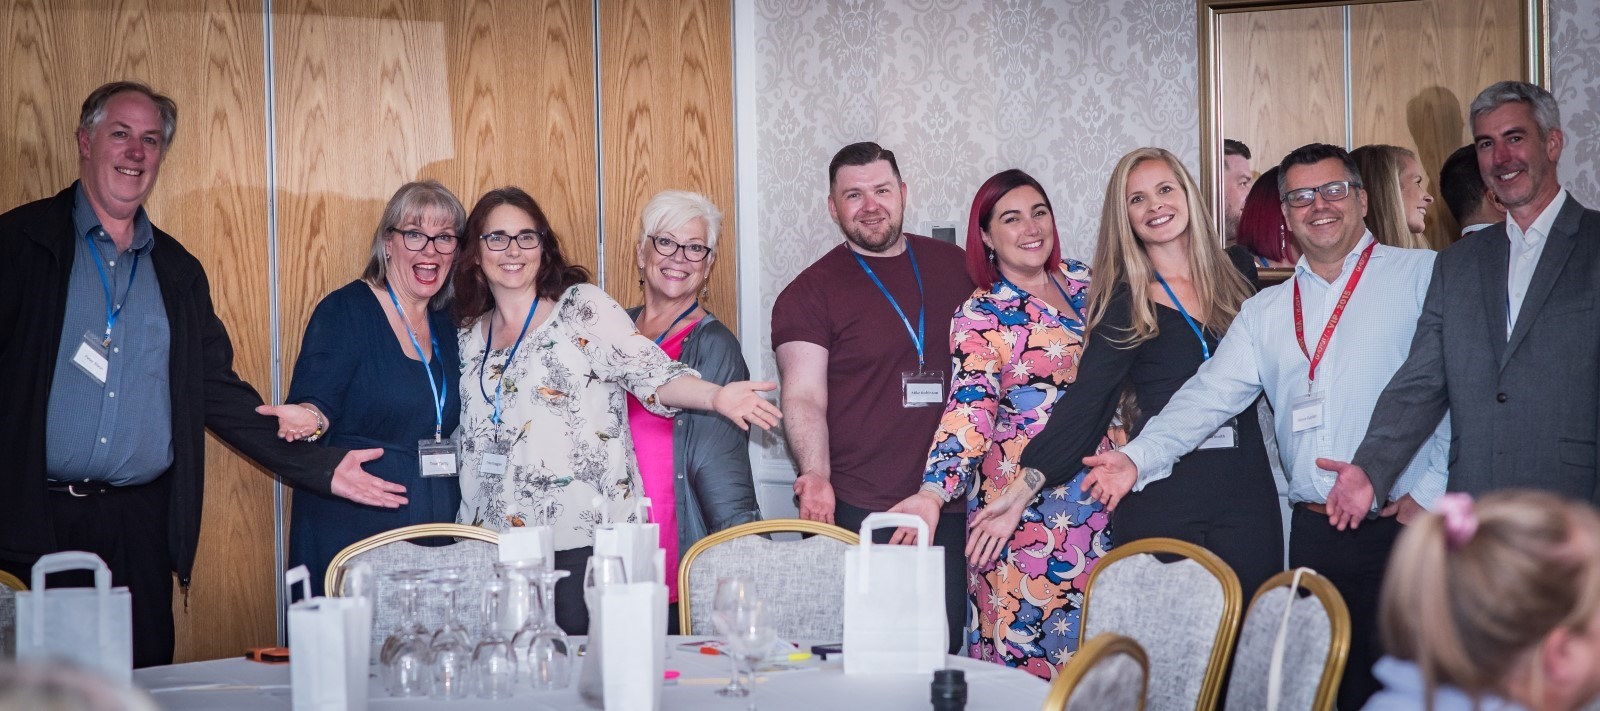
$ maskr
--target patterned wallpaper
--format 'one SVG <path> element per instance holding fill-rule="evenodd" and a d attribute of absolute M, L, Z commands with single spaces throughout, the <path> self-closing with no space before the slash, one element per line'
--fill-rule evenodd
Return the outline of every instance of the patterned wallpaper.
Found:
<path fill-rule="evenodd" d="M 736 60 L 742 72 L 755 72 L 742 105 L 756 113 L 741 135 L 740 152 L 753 151 L 739 189 L 755 191 L 755 200 L 742 202 L 742 245 L 755 243 L 751 261 L 741 264 L 744 337 L 754 376 L 777 379 L 767 320 L 777 295 L 797 273 L 842 239 L 826 210 L 826 164 L 838 147 L 857 140 L 875 140 L 896 152 L 908 190 L 906 228 L 913 231 L 930 221 L 956 221 L 962 235 L 972 195 L 983 179 L 1004 168 L 1020 167 L 1041 180 L 1054 202 L 1065 255 L 1089 260 L 1108 173 L 1119 155 L 1141 145 L 1165 146 L 1196 168 L 1199 143 L 1194 2 L 1190 0 L 739 0 L 746 29 L 736 35 Z M 1554 91 L 1563 104 L 1567 146 L 1561 174 L 1580 200 L 1600 206 L 1600 0 L 1551 0 Z M 776 481 L 790 467 L 779 436 L 756 437 L 756 469 Z M 781 496 L 763 497 L 769 507 Z"/>

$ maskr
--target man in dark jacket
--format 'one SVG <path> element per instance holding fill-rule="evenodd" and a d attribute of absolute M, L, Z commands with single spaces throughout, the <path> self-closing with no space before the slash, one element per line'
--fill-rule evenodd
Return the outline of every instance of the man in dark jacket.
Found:
<path fill-rule="evenodd" d="M 262 398 L 233 372 L 231 340 L 213 308 L 204 268 L 178 241 L 153 226 L 143 209 L 176 128 L 176 103 L 142 84 L 121 81 L 97 88 L 84 103 L 77 133 L 81 180 L 54 196 L 0 214 L 0 242 L 8 256 L 0 262 L 0 429 L 7 465 L 0 468 L 0 568 L 26 580 L 40 555 L 78 549 L 99 555 L 111 569 L 114 585 L 129 587 L 132 599 L 135 666 L 166 664 L 173 658 L 172 573 L 186 586 L 194 563 L 202 511 L 204 431 L 207 427 L 239 451 L 298 486 L 376 506 L 402 506 L 404 487 L 367 475 L 360 464 L 382 454 L 378 449 L 347 452 L 279 441 L 276 420 L 254 414 Z"/>

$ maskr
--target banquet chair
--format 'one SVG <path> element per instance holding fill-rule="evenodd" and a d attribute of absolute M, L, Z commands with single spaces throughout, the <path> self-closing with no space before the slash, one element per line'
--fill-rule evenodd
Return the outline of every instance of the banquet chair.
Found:
<path fill-rule="evenodd" d="M 17 592 L 27 591 L 27 585 L 11 574 L 0 570 L 0 659 L 11 659 L 15 657 L 16 635 L 15 636 L 16 614 L 15 596 Z"/>
<path fill-rule="evenodd" d="M 447 568 L 459 568 L 468 573 L 466 582 L 456 594 L 458 615 L 475 639 L 485 631 L 479 611 L 482 599 L 482 582 L 474 573 L 489 568 L 498 561 L 498 533 L 481 527 L 451 523 L 435 523 L 407 526 L 384 532 L 351 544 L 333 558 L 326 573 L 324 589 L 329 596 L 339 596 L 347 567 L 357 562 L 366 562 L 372 567 L 374 597 L 373 642 L 382 642 L 397 625 L 403 614 L 403 607 L 388 578 L 389 574 L 402 570 L 432 571 Z M 419 607 L 426 625 L 437 626 L 443 623 L 446 607 L 443 594 L 421 594 Z M 426 546 L 413 543 L 419 539 L 434 539 L 455 538 L 449 545 Z"/>
<path fill-rule="evenodd" d="M 1143 711 L 1149 678 L 1149 659 L 1140 644 L 1127 636 L 1105 633 L 1096 636 L 1081 647 L 1063 667 L 1052 683 L 1042 711 Z"/>
<path fill-rule="evenodd" d="M 780 638 L 833 641 L 843 639 L 844 552 L 858 543 L 859 535 L 833 525 L 801 519 L 773 519 L 747 523 L 705 536 L 686 551 L 679 567 L 679 627 L 685 635 L 713 634 L 711 615 L 718 579 L 740 575 L 753 583 L 759 598 L 772 604 L 776 612 L 775 625 Z M 797 541 L 774 541 L 762 535 L 785 532 L 815 534 Z"/>
<path fill-rule="evenodd" d="M 1269 674 L 1277 653 L 1277 639 L 1281 628 L 1287 627 L 1281 655 L 1281 683 L 1276 706 L 1277 711 L 1327 711 L 1333 709 L 1350 642 L 1351 623 L 1347 607 L 1332 583 L 1307 567 L 1278 573 L 1263 584 L 1255 594 L 1245 618 L 1234 657 L 1226 704 L 1227 709 L 1268 709 Z M 1300 575 L 1297 588 L 1292 590 L 1297 571 Z"/>
<path fill-rule="evenodd" d="M 1101 558 L 1090 575 L 1084 595 L 1079 640 L 1088 640 L 1107 632 L 1130 636 L 1148 652 L 1150 670 L 1147 700 L 1154 711 L 1189 709 L 1207 711 L 1216 707 L 1240 617 L 1241 591 L 1237 576 L 1221 559 L 1198 545 L 1168 538 L 1149 538 L 1118 545 Z"/>

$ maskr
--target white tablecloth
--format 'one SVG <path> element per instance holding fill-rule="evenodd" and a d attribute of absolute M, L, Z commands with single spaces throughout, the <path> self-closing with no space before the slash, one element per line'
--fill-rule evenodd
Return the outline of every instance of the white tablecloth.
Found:
<path fill-rule="evenodd" d="M 728 682 L 729 658 L 677 650 L 675 638 L 665 665 L 682 676 L 663 687 L 663 709 L 704 710 L 746 710 L 752 700 L 760 711 L 812 710 L 845 711 L 854 709 L 924 711 L 930 708 L 930 675 L 844 675 L 838 657 L 796 663 L 800 670 L 758 674 L 753 696 L 746 699 L 725 699 L 713 691 Z M 164 710 L 225 709 L 232 711 L 279 711 L 291 708 L 288 665 L 268 665 L 235 658 L 135 670 L 133 682 L 150 693 Z M 1030 711 L 1041 707 L 1049 685 L 1026 672 L 952 655 L 948 666 L 966 671 L 969 711 L 996 709 Z M 370 690 L 371 709 L 510 709 L 545 711 L 587 708 L 576 693 L 576 668 L 573 685 L 563 691 L 537 692 L 522 686 L 511 700 L 493 701 L 471 698 L 461 701 L 437 701 L 429 699 L 394 699 L 386 696 L 374 667 Z"/>

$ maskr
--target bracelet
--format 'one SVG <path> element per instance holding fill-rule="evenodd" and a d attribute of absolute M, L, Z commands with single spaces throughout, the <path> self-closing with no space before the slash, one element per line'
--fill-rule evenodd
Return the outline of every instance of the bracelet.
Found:
<path fill-rule="evenodd" d="M 298 405 L 313 414 L 317 422 L 317 428 L 314 433 L 304 438 L 309 442 L 314 442 L 318 440 L 328 427 L 328 423 L 325 417 L 319 411 L 304 403 Z"/>
<path fill-rule="evenodd" d="M 920 486 L 920 491 L 929 493 L 935 495 L 943 502 L 947 504 L 954 498 L 941 486 L 929 482 L 925 482 Z"/>

